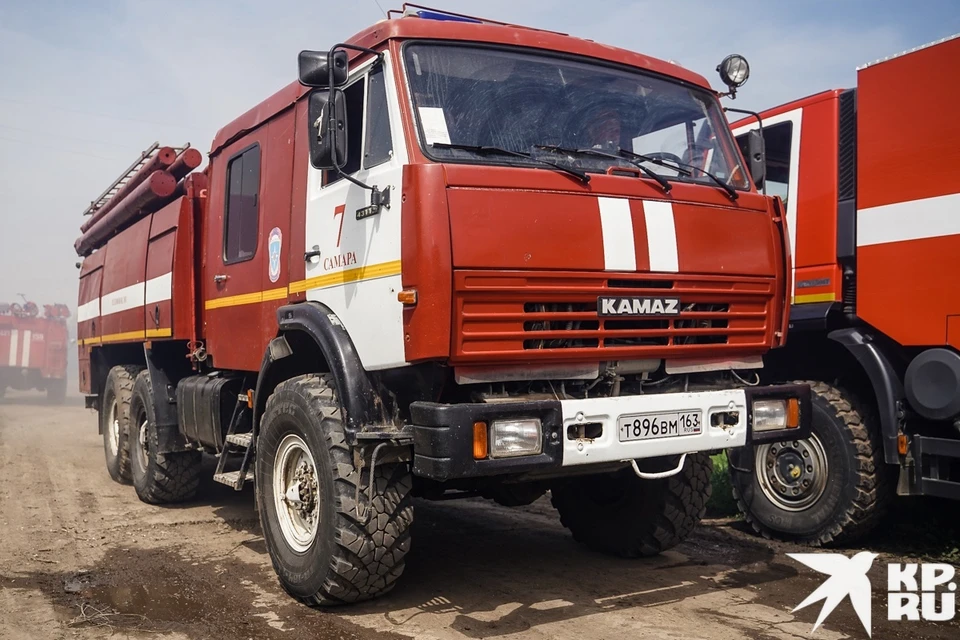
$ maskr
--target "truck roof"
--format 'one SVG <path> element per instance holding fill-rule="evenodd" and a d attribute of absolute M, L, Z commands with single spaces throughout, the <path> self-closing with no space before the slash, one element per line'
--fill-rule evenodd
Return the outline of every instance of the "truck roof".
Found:
<path fill-rule="evenodd" d="M 764 118 L 770 118 L 795 109 L 809 106 L 825 100 L 831 99 L 848 90 L 848 89 L 837 88 L 823 91 L 797 99 L 766 109 L 759 111 L 759 114 Z M 734 130 L 748 123 L 755 122 L 755 118 L 751 116 L 746 116 L 730 123 L 730 127 Z"/>
<path fill-rule="evenodd" d="M 488 23 L 473 23 L 405 17 L 380 21 L 350 38 L 347 43 L 375 50 L 391 39 L 427 39 L 490 43 L 535 48 L 547 51 L 562 52 L 630 66 L 678 79 L 712 91 L 709 84 L 703 76 L 675 64 L 626 50 L 563 34 L 517 26 Z M 230 141 L 262 124 L 291 106 L 311 89 L 293 81 L 219 130 L 212 143 L 210 154 L 214 155 Z M 350 51 L 351 59 L 363 54 Z"/>
<path fill-rule="evenodd" d="M 913 53 L 930 47 L 935 46 L 954 39 L 960 38 L 960 33 L 958 33 L 920 46 L 870 62 L 860 66 L 855 70 L 859 71 L 875 65 Z"/>

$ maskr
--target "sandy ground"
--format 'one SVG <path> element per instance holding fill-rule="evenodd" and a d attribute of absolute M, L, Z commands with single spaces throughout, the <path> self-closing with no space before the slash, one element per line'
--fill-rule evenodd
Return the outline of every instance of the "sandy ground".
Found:
<path fill-rule="evenodd" d="M 39 397 L 21 394 L 0 402 L 0 639 L 147 637 L 206 639 L 281 638 L 403 638 L 450 639 L 507 637 L 521 639 L 794 639 L 810 637 L 819 604 L 794 614 L 790 611 L 821 583 L 819 576 L 784 555 L 796 547 L 759 541 L 728 521 L 707 521 L 688 542 L 656 559 L 625 561 L 592 553 L 574 543 L 545 499 L 523 509 L 508 509 L 481 500 L 417 504 L 414 544 L 403 580 L 393 593 L 373 603 L 323 612 L 296 604 L 279 588 L 266 554 L 250 489 L 237 493 L 209 481 L 195 502 L 170 509 L 140 504 L 131 488 L 111 482 L 105 470 L 95 414 L 82 408 L 78 399 L 63 407 L 44 407 Z M 943 623 L 886 623 L 879 563 L 874 566 L 874 638 L 960 639 L 960 620 Z M 845 601 L 812 638 L 867 638 Z"/>

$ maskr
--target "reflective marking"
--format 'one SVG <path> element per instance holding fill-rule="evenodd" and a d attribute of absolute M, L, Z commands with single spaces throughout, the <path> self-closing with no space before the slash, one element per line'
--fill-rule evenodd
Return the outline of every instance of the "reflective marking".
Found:
<path fill-rule="evenodd" d="M 145 284 L 145 293 L 144 304 L 150 304 L 171 299 L 172 287 L 172 273 L 166 273 L 166 274 L 147 280 Z"/>
<path fill-rule="evenodd" d="M 12 367 L 17 366 L 17 358 L 19 342 L 18 343 L 19 331 L 14 328 L 11 332 L 10 337 L 8 365 Z"/>
<path fill-rule="evenodd" d="M 21 361 L 21 366 L 25 368 L 30 368 L 31 343 L 31 338 L 32 332 L 29 330 L 25 330 L 23 336 L 23 351 Z"/>
<path fill-rule="evenodd" d="M 960 193 L 946 195 L 885 205 L 857 210 L 857 246 L 864 246 L 954 235 L 960 234 Z"/>
<path fill-rule="evenodd" d="M 100 300 L 99 297 L 79 306 L 77 312 L 77 316 L 78 322 L 82 322 L 97 318 L 100 314 Z"/>
<path fill-rule="evenodd" d="M 630 201 L 621 198 L 598 197 L 599 205 L 604 258 L 604 270 L 636 271 L 636 251 L 634 239 L 634 231 L 630 208 Z"/>
<path fill-rule="evenodd" d="M 644 201 L 643 205 L 646 225 L 650 272 L 678 272 L 678 251 L 673 208 L 672 203 L 660 201 Z"/>

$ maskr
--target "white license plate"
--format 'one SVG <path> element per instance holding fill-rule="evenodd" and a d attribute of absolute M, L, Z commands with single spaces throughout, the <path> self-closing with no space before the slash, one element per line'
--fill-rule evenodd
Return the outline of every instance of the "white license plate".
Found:
<path fill-rule="evenodd" d="M 695 435 L 702 433 L 702 411 L 680 411 L 671 412 L 621 415 L 618 419 L 619 441 L 629 441 Z"/>

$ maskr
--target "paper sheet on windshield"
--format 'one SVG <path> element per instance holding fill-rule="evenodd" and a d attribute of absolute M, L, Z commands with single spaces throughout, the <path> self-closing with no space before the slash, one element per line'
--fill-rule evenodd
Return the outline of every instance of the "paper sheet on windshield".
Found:
<path fill-rule="evenodd" d="M 447 144 L 451 143 L 443 109 L 436 107 L 419 107 L 419 112 L 421 124 L 426 142 L 430 144 L 438 143 Z"/>

